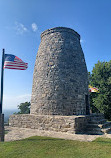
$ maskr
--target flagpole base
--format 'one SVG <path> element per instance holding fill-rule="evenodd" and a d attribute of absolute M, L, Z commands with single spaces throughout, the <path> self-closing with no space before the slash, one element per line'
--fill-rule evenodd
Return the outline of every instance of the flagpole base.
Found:
<path fill-rule="evenodd" d="M 0 114 L 0 142 L 4 142 L 4 114 Z"/>

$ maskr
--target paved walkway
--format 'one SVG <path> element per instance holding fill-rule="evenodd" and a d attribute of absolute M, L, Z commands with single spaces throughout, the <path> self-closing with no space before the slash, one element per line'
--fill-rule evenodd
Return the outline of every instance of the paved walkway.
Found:
<path fill-rule="evenodd" d="M 111 138 L 111 134 L 99 135 L 91 135 L 77 134 L 73 134 L 58 132 L 47 131 L 35 129 L 23 128 L 14 127 L 10 127 L 6 126 L 5 129 L 6 130 L 8 131 L 8 134 L 5 135 L 5 141 L 11 141 L 18 140 L 26 138 L 33 136 L 44 136 L 56 138 L 60 138 L 72 140 L 87 141 L 92 141 L 99 137 L 110 138 Z"/>

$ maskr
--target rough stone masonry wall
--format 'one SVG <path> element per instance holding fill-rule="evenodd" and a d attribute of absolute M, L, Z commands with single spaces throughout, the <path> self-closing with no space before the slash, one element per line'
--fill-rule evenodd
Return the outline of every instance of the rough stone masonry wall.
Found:
<path fill-rule="evenodd" d="M 34 71 L 33 78 L 33 82 L 31 102 L 31 114 L 44 115 L 85 115 L 86 113 L 86 108 L 85 95 L 88 95 L 88 81 L 87 70 L 83 52 L 80 43 L 80 36 L 78 33 L 71 29 L 62 27 L 59 27 L 51 29 L 44 31 L 41 35 L 41 41 L 39 49 L 37 54 Z"/>
<path fill-rule="evenodd" d="M 11 115 L 9 119 L 9 125 L 13 127 L 28 128 L 43 130 L 50 131 L 62 132 L 75 133 L 79 133 L 83 132 L 86 127 L 88 121 L 90 117 L 88 116 L 65 116 L 45 115 L 38 115 L 24 114 L 21 114 L 17 115 Z"/>

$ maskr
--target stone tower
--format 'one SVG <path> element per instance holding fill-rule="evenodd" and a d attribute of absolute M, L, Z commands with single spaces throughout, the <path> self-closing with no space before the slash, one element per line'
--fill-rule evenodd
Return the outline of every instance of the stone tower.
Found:
<path fill-rule="evenodd" d="M 80 43 L 80 35 L 72 29 L 63 27 L 57 27 L 55 28 L 49 29 L 45 31 L 41 34 L 41 41 L 37 55 L 35 65 L 33 77 L 33 82 L 31 102 L 31 114 L 44 115 L 83 115 L 87 114 L 89 109 L 88 106 L 88 77 L 86 65 L 83 52 Z"/>
<path fill-rule="evenodd" d="M 107 133 L 111 130 L 111 126 L 110 122 L 106 124 L 103 114 L 95 114 L 85 115 L 89 114 L 88 93 L 88 77 L 86 65 L 83 52 L 80 43 L 80 36 L 78 33 L 71 29 L 63 27 L 54 28 L 44 31 L 41 35 L 41 41 L 39 49 L 37 54 L 34 71 L 33 78 L 33 82 L 31 102 L 31 114 L 25 114 L 11 115 L 9 121 L 9 125 L 13 127 L 28 128 L 41 130 L 44 134 L 52 137 L 52 134 L 57 137 L 60 135 L 55 133 L 57 132 L 69 133 L 74 134 L 78 133 L 93 134 L 99 134 Z M 60 133 L 61 136 L 66 139 L 66 135 Z M 99 126 L 100 122 L 104 122 L 101 127 Z M 40 130 L 37 134 L 40 135 Z"/>

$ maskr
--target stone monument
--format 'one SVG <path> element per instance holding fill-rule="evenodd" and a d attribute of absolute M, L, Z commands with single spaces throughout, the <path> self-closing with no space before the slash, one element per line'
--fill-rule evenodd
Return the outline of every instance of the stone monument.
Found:
<path fill-rule="evenodd" d="M 88 75 L 84 55 L 81 47 L 80 40 L 80 35 L 72 29 L 63 27 L 58 27 L 50 29 L 44 31 L 41 35 L 41 41 L 39 49 L 37 54 L 34 71 L 33 78 L 33 82 L 31 102 L 31 107 L 30 114 L 12 115 L 9 120 L 9 125 L 13 127 L 31 128 L 41 130 L 48 131 L 48 136 L 51 136 L 49 131 L 64 132 L 71 133 L 100 134 L 108 133 L 111 129 L 111 122 L 106 122 L 103 114 L 89 114 L 88 88 Z"/>
<path fill-rule="evenodd" d="M 88 76 L 84 55 L 81 47 L 80 40 L 80 35 L 72 29 L 63 27 L 58 27 L 50 29 L 49 29 L 45 31 L 41 34 L 41 41 L 39 49 L 37 54 L 34 71 L 33 78 L 32 96 L 31 101 L 31 114 L 44 115 L 64 115 L 68 116 L 73 115 L 85 115 L 89 113 L 88 100 Z"/>
<path fill-rule="evenodd" d="M 88 88 L 88 75 L 84 55 L 81 47 L 80 40 L 80 35 L 72 29 L 64 27 L 57 27 L 55 28 L 49 29 L 45 31 L 41 34 L 41 41 L 39 49 L 37 54 L 34 71 L 33 78 L 33 82 L 31 102 L 31 107 L 30 114 L 14 115 L 11 116 L 9 122 L 10 126 L 16 127 L 29 128 L 35 128 L 41 130 L 64 132 L 75 133 L 80 132 L 84 130 L 90 117 L 89 117 Z"/>

